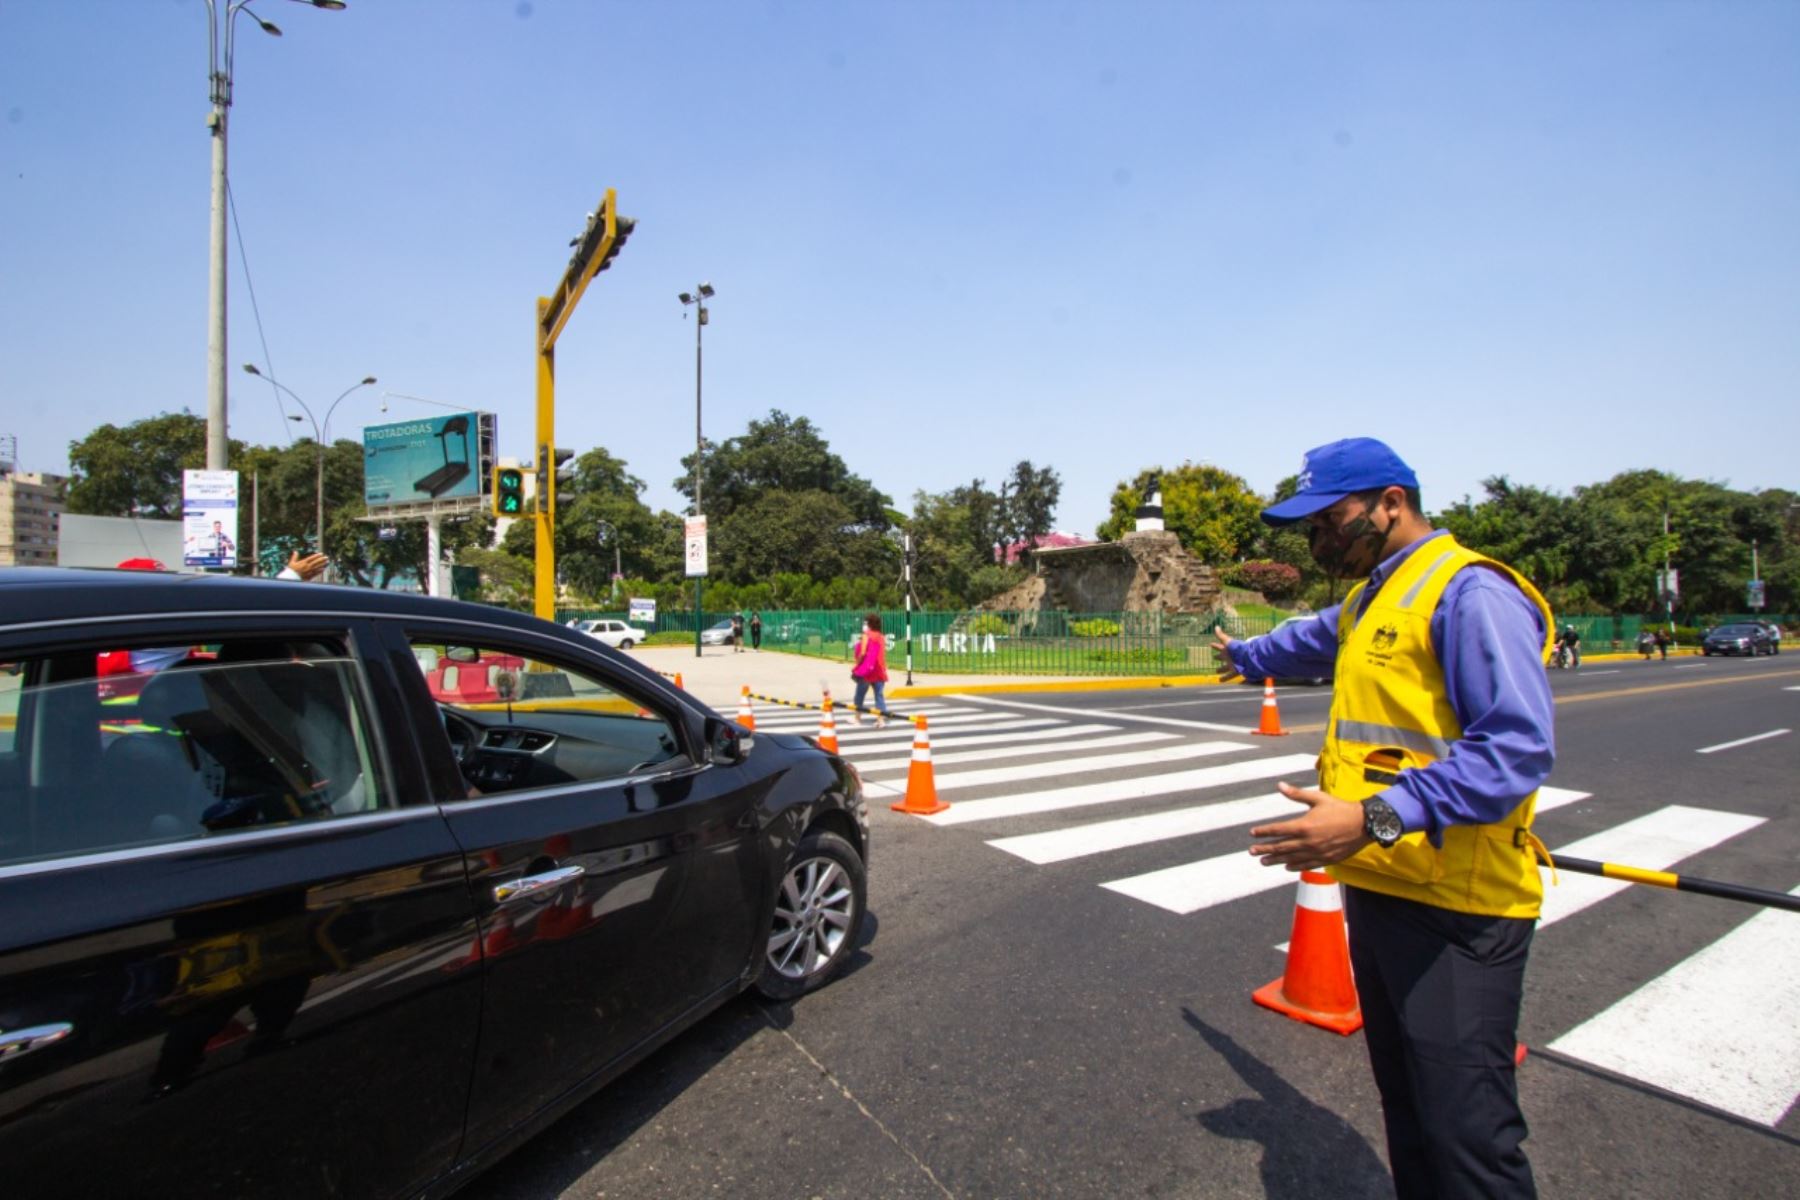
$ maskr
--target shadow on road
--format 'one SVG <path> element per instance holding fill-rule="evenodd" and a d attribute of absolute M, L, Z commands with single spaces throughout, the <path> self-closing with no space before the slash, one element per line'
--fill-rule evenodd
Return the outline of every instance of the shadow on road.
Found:
<path fill-rule="evenodd" d="M 763 1031 L 787 1029 L 792 1023 L 791 1004 L 760 1001 L 748 992 L 714 1011 L 490 1168 L 458 1194 L 459 1200 L 540 1200 L 565 1194 L 587 1173 L 745 1043 Z M 840 972 L 822 991 L 827 991 L 874 960 L 869 951 L 880 925 L 871 909 L 866 912 L 857 947 Z"/>
<path fill-rule="evenodd" d="M 1198 1114 L 1195 1119 L 1209 1132 L 1222 1137 L 1254 1141 L 1264 1147 L 1259 1170 L 1265 1193 L 1271 1200 L 1311 1200 L 1317 1197 L 1390 1197 L 1395 1193 L 1383 1162 L 1353 1126 L 1329 1110 L 1311 1101 L 1269 1066 L 1246 1051 L 1227 1034 L 1207 1024 L 1190 1009 L 1183 1008 L 1183 1018 L 1260 1097 L 1235 1099 L 1222 1107 Z"/>

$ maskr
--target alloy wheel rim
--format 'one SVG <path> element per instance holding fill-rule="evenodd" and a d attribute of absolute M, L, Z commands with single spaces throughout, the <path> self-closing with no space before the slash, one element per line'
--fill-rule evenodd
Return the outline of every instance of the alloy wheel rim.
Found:
<path fill-rule="evenodd" d="M 824 969 L 841 948 L 850 931 L 855 899 L 847 874 L 835 860 L 821 856 L 795 863 L 784 877 L 776 906 L 774 924 L 767 948 L 767 960 L 778 974 L 797 981 Z"/>

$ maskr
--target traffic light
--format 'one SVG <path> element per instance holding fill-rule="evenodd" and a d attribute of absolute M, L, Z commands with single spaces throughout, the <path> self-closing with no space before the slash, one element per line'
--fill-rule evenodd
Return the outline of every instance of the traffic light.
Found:
<path fill-rule="evenodd" d="M 553 449 L 540 444 L 536 467 L 536 503 L 538 511 L 550 512 L 553 489 L 557 483 L 571 481 L 574 475 L 574 468 L 567 465 L 574 456 L 573 449 L 558 448 Z"/>
<path fill-rule="evenodd" d="M 525 514 L 525 476 L 523 471 L 516 467 L 497 466 L 493 470 L 493 511 L 496 516 L 507 517 L 517 517 Z"/>
<path fill-rule="evenodd" d="M 589 214 L 584 231 L 569 244 L 575 248 L 569 263 L 568 280 L 573 284 L 588 274 L 587 268 L 596 255 L 602 252 L 604 242 L 604 253 L 597 265 L 593 267 L 593 275 L 608 269 L 628 239 L 635 226 L 635 219 L 615 214 L 613 193 L 609 190 L 599 210 Z M 610 224 L 613 235 L 609 243 L 605 238 Z"/>

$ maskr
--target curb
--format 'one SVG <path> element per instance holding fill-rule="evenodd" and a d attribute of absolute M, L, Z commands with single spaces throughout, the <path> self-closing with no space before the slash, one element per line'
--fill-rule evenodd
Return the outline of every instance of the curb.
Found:
<path fill-rule="evenodd" d="M 887 694 L 896 698 L 914 698 L 964 694 L 970 695 L 1033 692 L 1062 692 L 1143 690 L 1185 687 L 1210 687 L 1239 683 L 1239 678 L 1235 676 L 1228 680 L 1216 678 L 1179 676 L 1142 677 L 1128 676 L 1076 680 L 975 684 L 964 686 L 942 686 L 930 685 L 890 687 Z"/>

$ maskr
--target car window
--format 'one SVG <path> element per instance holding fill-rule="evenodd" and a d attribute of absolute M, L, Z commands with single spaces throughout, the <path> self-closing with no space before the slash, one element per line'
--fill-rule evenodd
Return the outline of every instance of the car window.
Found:
<path fill-rule="evenodd" d="M 392 804 L 374 749 L 360 673 L 340 644 L 247 638 L 201 649 L 147 646 L 19 660 L 0 679 L 0 864 L 109 850 L 373 812 Z M 122 653 L 129 661 L 158 663 L 151 672 L 117 668 Z"/>
<path fill-rule="evenodd" d="M 423 672 L 429 693 L 439 705 L 452 746 L 466 781 L 479 794 L 611 779 L 691 765 L 677 728 L 645 699 L 583 667 L 548 661 L 532 651 L 492 644 L 451 644 L 421 636 L 413 638 L 414 656 L 424 662 L 421 650 L 431 649 L 438 666 Z"/>

